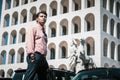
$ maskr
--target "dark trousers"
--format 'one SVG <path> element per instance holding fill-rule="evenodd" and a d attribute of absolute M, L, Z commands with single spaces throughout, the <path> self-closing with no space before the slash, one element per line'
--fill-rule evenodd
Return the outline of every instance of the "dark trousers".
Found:
<path fill-rule="evenodd" d="M 35 52 L 35 61 L 33 62 L 31 62 L 31 59 L 29 55 L 27 57 L 27 61 L 28 65 L 27 70 L 25 74 L 24 80 L 47 80 L 47 74 L 48 64 L 46 60 L 45 56 L 37 52 Z M 34 77 L 37 76 L 37 79 Z"/>

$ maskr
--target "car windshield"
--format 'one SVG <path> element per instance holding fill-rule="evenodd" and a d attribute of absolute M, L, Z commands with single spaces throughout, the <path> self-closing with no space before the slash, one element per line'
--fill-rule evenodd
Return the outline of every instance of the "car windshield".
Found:
<path fill-rule="evenodd" d="M 86 71 L 88 70 L 80 72 L 75 76 L 73 80 L 120 80 L 120 68 L 119 70 L 113 69 L 98 69 L 94 70 L 90 70 Z"/>

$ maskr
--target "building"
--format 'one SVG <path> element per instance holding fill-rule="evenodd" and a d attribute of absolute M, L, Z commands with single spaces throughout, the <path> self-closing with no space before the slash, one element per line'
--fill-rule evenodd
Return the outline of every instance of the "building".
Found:
<path fill-rule="evenodd" d="M 35 14 L 40 11 L 43 10 L 47 12 L 48 13 L 48 17 L 46 25 L 46 32 L 48 36 L 48 53 L 47 58 L 50 67 L 58 68 L 62 68 L 70 70 L 69 64 L 69 60 L 67 58 L 70 54 L 70 43 L 73 38 L 75 38 L 78 42 L 78 44 L 81 38 L 85 39 L 87 43 L 87 55 L 89 55 L 93 59 L 97 66 L 98 67 L 120 67 L 120 0 L 3 0 L 2 11 L 1 23 L 0 30 L 0 77 L 11 77 L 13 73 L 14 70 L 19 69 L 23 69 L 27 67 L 26 59 L 25 44 L 26 32 L 29 28 L 30 27 L 34 25 L 35 21 Z"/>

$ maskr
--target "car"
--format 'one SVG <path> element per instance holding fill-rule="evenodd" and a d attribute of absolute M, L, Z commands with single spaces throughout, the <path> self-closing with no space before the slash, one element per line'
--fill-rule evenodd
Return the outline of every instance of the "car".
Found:
<path fill-rule="evenodd" d="M 79 71 L 76 75 L 72 80 L 120 80 L 120 68 L 94 68 L 92 69 L 88 69 Z"/>
<path fill-rule="evenodd" d="M 75 76 L 75 72 L 74 72 L 67 70 L 58 69 L 52 68 L 53 69 L 49 69 L 48 74 L 48 80 L 73 80 L 71 79 Z"/>
<path fill-rule="evenodd" d="M 47 76 L 48 80 L 72 80 L 72 79 L 75 75 L 75 73 L 71 71 L 67 70 L 58 69 L 54 68 L 50 68 L 48 71 L 48 75 Z M 27 69 L 23 69 L 21 70 L 15 70 L 13 76 L 12 80 L 23 80 L 26 70 Z M 34 80 L 38 80 L 36 78 L 38 77 L 35 77 Z"/>

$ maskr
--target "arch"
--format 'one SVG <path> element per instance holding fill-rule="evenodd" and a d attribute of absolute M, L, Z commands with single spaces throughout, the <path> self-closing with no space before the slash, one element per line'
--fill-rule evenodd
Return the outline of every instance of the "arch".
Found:
<path fill-rule="evenodd" d="M 72 23 L 73 27 L 71 29 L 72 33 L 77 33 L 81 32 L 81 20 L 79 16 L 75 16 L 72 20 Z"/>
<path fill-rule="evenodd" d="M 56 53 L 55 54 L 56 46 L 54 43 L 50 43 L 48 46 L 48 47 L 50 54 L 49 53 L 50 59 L 55 59 Z"/>
<path fill-rule="evenodd" d="M 66 58 L 68 55 L 68 45 L 66 41 L 62 41 L 59 45 L 60 49 L 60 53 L 59 57 L 62 58 Z"/>
<path fill-rule="evenodd" d="M 25 42 L 26 34 L 26 29 L 25 28 L 21 28 L 19 32 L 19 43 L 24 42 Z"/>
<path fill-rule="evenodd" d="M 61 64 L 60 66 L 59 64 L 59 69 L 66 70 L 67 70 L 67 66 L 65 64 Z"/>
<path fill-rule="evenodd" d="M 7 45 L 8 43 L 8 32 L 4 32 L 2 36 L 2 45 Z"/>
<path fill-rule="evenodd" d="M 120 61 L 120 45 L 119 43 L 117 50 L 118 54 L 117 55 L 117 60 Z"/>
<path fill-rule="evenodd" d="M 107 0 L 103 0 L 103 8 L 105 8 L 106 10 L 107 4 Z"/>
<path fill-rule="evenodd" d="M 119 6 L 120 8 L 120 3 L 118 2 L 116 2 L 116 15 L 119 19 L 120 15 L 120 9 Z"/>
<path fill-rule="evenodd" d="M 120 22 L 119 24 L 118 22 L 116 30 L 117 28 L 116 32 L 117 30 L 117 38 L 120 39 Z"/>
<path fill-rule="evenodd" d="M 13 0 L 13 7 L 15 7 L 19 6 L 19 0 Z"/>
<path fill-rule="evenodd" d="M 51 34 L 47 34 L 51 37 L 56 37 L 56 30 L 57 26 L 56 21 L 55 23 L 54 21 L 50 23 L 49 26 L 50 29 L 49 32 Z"/>
<path fill-rule="evenodd" d="M 29 21 L 32 21 L 36 19 L 36 12 L 37 10 L 35 6 L 30 9 L 30 14 Z"/>
<path fill-rule="evenodd" d="M 11 0 L 6 0 L 5 3 L 5 9 L 10 9 L 11 7 Z"/>
<path fill-rule="evenodd" d="M 87 7 L 87 8 L 92 7 L 96 6 L 95 5 L 95 0 L 86 0 L 87 4 L 86 3 Z"/>
<path fill-rule="evenodd" d="M 4 49 L 1 53 L 0 58 L 0 64 L 6 64 L 6 56 L 7 54 L 5 50 Z"/>
<path fill-rule="evenodd" d="M 92 37 L 88 37 L 86 40 L 87 44 L 87 55 L 95 55 L 95 42 L 93 38 Z"/>
<path fill-rule="evenodd" d="M 95 19 L 93 14 L 91 13 L 87 14 L 85 17 L 85 21 L 86 23 L 85 26 L 86 24 L 85 31 L 90 31 L 95 30 Z"/>
<path fill-rule="evenodd" d="M 47 11 L 47 7 L 45 3 L 43 5 L 42 3 L 39 9 L 41 11 L 45 11 L 46 12 Z"/>
<path fill-rule="evenodd" d="M 24 61 L 24 57 L 25 53 L 24 48 L 20 47 L 22 48 L 19 48 L 17 58 L 17 62 L 19 63 L 23 63 Z"/>
<path fill-rule="evenodd" d="M 72 10 L 75 11 L 82 9 L 81 8 L 81 0 L 71 0 L 73 1 L 73 5 Z"/>
<path fill-rule="evenodd" d="M 6 14 L 4 18 L 4 27 L 8 27 L 10 24 L 10 15 L 8 14 Z"/>
<path fill-rule="evenodd" d="M 8 62 L 9 64 L 13 64 L 15 61 L 15 50 L 13 49 L 12 48 L 9 52 L 8 58 Z"/>
<path fill-rule="evenodd" d="M 114 59 L 115 53 L 115 44 L 112 40 L 111 45 L 111 59 Z"/>
<path fill-rule="evenodd" d="M 2 68 L 0 71 L 0 77 L 5 77 L 5 72 Z"/>
<path fill-rule="evenodd" d="M 14 70 L 10 69 L 7 71 L 7 77 L 10 78 L 12 77 L 13 71 Z"/>
<path fill-rule="evenodd" d="M 111 13 L 113 13 L 114 1 L 115 0 L 110 0 L 109 3 L 109 9 Z"/>
<path fill-rule="evenodd" d="M 15 44 L 16 42 L 17 37 L 17 33 L 16 30 L 13 30 L 10 35 L 10 44 Z"/>
<path fill-rule="evenodd" d="M 61 11 L 60 9 L 61 13 L 60 11 L 61 14 L 69 12 L 69 0 L 61 0 L 61 9 L 60 7 Z"/>
<path fill-rule="evenodd" d="M 105 63 L 104 66 L 105 68 L 109 68 L 109 64 L 107 63 Z"/>
<path fill-rule="evenodd" d="M 113 37 L 114 35 L 114 28 L 115 22 L 112 18 L 110 21 L 110 33 Z"/>
<path fill-rule="evenodd" d="M 17 25 L 18 23 L 18 12 L 14 12 L 12 16 L 12 25 Z"/>
<path fill-rule="evenodd" d="M 60 23 L 60 27 L 61 25 L 60 30 L 60 35 L 62 36 L 63 35 L 67 35 L 68 33 L 68 20 L 67 19 L 63 19 Z"/>
<path fill-rule="evenodd" d="M 24 23 L 27 22 L 27 10 L 25 9 L 24 8 L 21 12 L 20 23 Z"/>
<path fill-rule="evenodd" d="M 108 20 L 108 16 L 105 14 L 104 13 L 103 20 L 103 31 L 106 32 L 107 32 L 107 28 Z"/>
<path fill-rule="evenodd" d="M 56 1 L 52 1 L 50 4 L 50 14 L 48 15 L 53 16 L 57 15 L 57 5 L 58 5 Z"/>
<path fill-rule="evenodd" d="M 103 41 L 103 56 L 107 57 L 108 45 L 108 39 L 106 37 Z"/>

